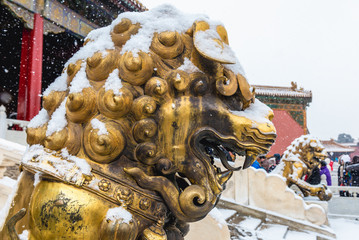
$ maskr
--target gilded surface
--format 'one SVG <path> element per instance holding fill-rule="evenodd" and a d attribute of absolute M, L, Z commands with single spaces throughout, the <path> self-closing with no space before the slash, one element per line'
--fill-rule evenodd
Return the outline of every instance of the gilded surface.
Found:
<path fill-rule="evenodd" d="M 323 146 L 319 140 L 309 135 L 305 135 L 301 137 L 296 139 L 287 149 L 284 153 L 281 160 L 281 164 L 277 166 L 275 172 L 280 174 L 287 179 L 287 185 L 289 186 L 296 185 L 300 190 L 304 196 L 317 196 L 321 200 L 328 201 L 332 198 L 332 194 L 325 184 L 313 185 L 305 181 L 305 176 L 309 177 L 313 174 L 313 169 L 317 168 L 320 164 L 320 161 L 325 159 L 328 156 Z"/>
<path fill-rule="evenodd" d="M 65 109 L 67 126 L 55 132 L 49 131 L 50 122 L 27 130 L 28 142 L 31 146 L 22 164 L 23 173 L 19 183 L 19 188 L 0 235 L 0 239 L 8 239 L 27 230 L 31 239 L 154 239 L 182 239 L 188 231 L 188 222 L 202 220 L 215 205 L 233 171 L 241 168 L 230 164 L 225 155 L 230 151 L 246 157 L 244 168 L 250 166 L 256 155 L 267 152 L 275 138 L 275 129 L 271 122 L 273 115 L 268 109 L 263 122 L 253 120 L 250 114 L 244 114 L 255 104 L 254 94 L 244 76 L 231 70 L 225 63 L 233 63 L 231 58 L 216 56 L 195 44 L 196 32 L 208 29 L 208 22 L 194 22 L 192 27 L 185 32 L 156 32 L 153 37 L 149 52 L 120 52 L 123 46 L 141 27 L 139 23 L 134 24 L 128 19 L 123 19 L 112 30 L 111 37 L 116 47 L 70 64 L 63 70 L 69 87 L 78 75 L 84 73 L 91 86 L 84 88 L 80 91 L 53 91 L 44 98 L 43 106 L 50 118 L 57 114 L 62 105 Z M 106 80 L 113 71 L 118 71 L 118 75 L 122 80 L 122 85 L 117 93 L 105 86 Z M 217 26 L 218 37 L 209 40 L 223 47 L 228 46 L 228 36 L 223 26 Z M 210 147 L 228 170 L 222 171 L 216 166 L 207 151 Z M 15 216 L 23 207 L 27 213 L 19 220 Z M 183 67 L 186 60 L 193 65 L 190 69 Z M 94 122 L 102 124 L 106 130 L 100 129 Z M 114 214 L 117 210 L 123 214 Z"/>

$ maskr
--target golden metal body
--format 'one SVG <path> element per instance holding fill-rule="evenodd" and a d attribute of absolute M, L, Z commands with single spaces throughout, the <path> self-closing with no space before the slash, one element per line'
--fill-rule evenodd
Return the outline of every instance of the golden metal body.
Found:
<path fill-rule="evenodd" d="M 215 205 L 234 168 L 222 173 L 214 164 L 204 150 L 208 143 L 217 150 L 222 160 L 224 154 L 217 149 L 219 143 L 232 151 L 246 155 L 245 167 L 250 166 L 256 155 L 267 152 L 275 138 L 275 129 L 270 121 L 274 115 L 269 111 L 265 122 L 259 122 L 236 112 L 242 112 L 254 103 L 254 95 L 246 79 L 240 74 L 232 71 L 224 65 L 227 61 L 209 56 L 203 49 L 199 52 L 194 44 L 195 33 L 209 28 L 207 22 L 195 22 L 186 33 L 170 32 L 155 33 L 149 53 L 139 52 L 136 56 L 130 52 L 121 53 L 122 46 L 141 26 L 124 18 L 110 33 L 116 48 L 107 50 L 107 54 L 97 53 L 90 57 L 70 64 L 64 69 L 69 87 L 82 66 L 86 65 L 86 77 L 91 85 L 80 92 L 54 91 L 44 97 L 43 105 L 50 117 L 65 100 L 67 127 L 46 136 L 47 124 L 27 130 L 30 158 L 23 161 L 19 187 L 6 220 L 7 225 L 0 232 L 0 239 L 10 239 L 27 229 L 30 239 L 119 239 L 123 240 L 146 239 L 150 240 L 181 239 L 188 231 L 188 222 L 201 220 Z M 117 68 L 123 85 L 118 94 L 105 88 L 106 78 Z M 120 216 L 113 218 L 108 216 L 110 210 L 119 207 L 131 216 L 131 220 Z M 217 26 L 217 32 L 221 38 L 214 41 L 223 45 L 228 44 L 227 34 L 223 26 Z M 91 169 L 90 173 L 81 173 L 81 167 L 75 164 L 80 159 L 84 159 Z M 95 119 L 105 125 L 108 134 L 101 133 L 90 123 Z M 195 65 L 195 70 L 187 71 L 180 68 L 187 59 Z M 13 218 L 23 207 L 27 213 L 20 220 Z M 62 153 L 66 147 L 69 155 Z"/>
<path fill-rule="evenodd" d="M 328 190 L 326 185 L 322 184 L 314 185 L 310 184 L 304 180 L 305 176 L 310 176 L 314 168 L 319 166 L 321 160 L 323 160 L 328 156 L 324 148 L 321 143 L 317 139 L 312 137 L 309 135 L 305 135 L 293 141 L 293 142 L 287 149 L 284 153 L 282 158 L 281 163 L 277 168 L 281 170 L 279 173 L 287 179 L 287 185 L 289 186 L 296 185 L 300 189 L 304 196 L 317 196 L 321 200 L 329 201 L 332 197 L 332 193 Z"/>

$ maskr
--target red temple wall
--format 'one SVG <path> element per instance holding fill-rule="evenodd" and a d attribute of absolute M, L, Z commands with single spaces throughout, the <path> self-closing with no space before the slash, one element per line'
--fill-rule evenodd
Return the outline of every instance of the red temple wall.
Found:
<path fill-rule="evenodd" d="M 276 153 L 282 154 L 291 143 L 292 141 L 298 137 L 303 135 L 305 132 L 303 128 L 293 119 L 287 111 L 283 110 L 279 110 L 273 109 L 274 114 L 273 123 L 276 128 L 277 133 L 277 137 L 275 142 L 271 148 L 267 156 L 271 156 Z"/>

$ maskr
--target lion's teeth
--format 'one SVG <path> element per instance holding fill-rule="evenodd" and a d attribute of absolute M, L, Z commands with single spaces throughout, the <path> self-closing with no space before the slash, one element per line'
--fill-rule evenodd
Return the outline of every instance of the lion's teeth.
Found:
<path fill-rule="evenodd" d="M 220 185 L 221 185 L 228 181 L 228 179 L 232 176 L 233 172 L 234 171 L 228 170 L 223 172 L 222 172 L 218 174 L 217 175 L 219 181 L 218 181 Z"/>

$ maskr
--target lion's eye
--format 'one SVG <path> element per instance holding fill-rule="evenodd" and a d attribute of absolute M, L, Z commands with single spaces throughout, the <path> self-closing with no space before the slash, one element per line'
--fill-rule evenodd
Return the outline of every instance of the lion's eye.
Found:
<path fill-rule="evenodd" d="M 222 101 L 227 105 L 230 110 L 241 111 L 243 110 L 243 104 L 240 98 L 239 94 L 234 94 L 233 96 L 227 97 L 223 96 Z"/>

